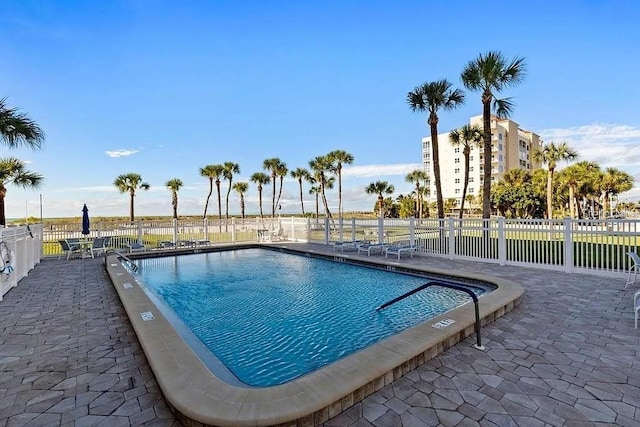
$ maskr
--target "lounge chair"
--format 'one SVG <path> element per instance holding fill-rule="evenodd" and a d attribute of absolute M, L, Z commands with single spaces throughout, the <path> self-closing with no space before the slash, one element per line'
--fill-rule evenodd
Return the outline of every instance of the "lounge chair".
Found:
<path fill-rule="evenodd" d="M 634 294 L 634 300 L 633 298 L 634 303 L 635 321 L 635 327 L 637 330 L 638 326 L 638 321 L 640 310 L 640 291 L 639 291 Z"/>
<path fill-rule="evenodd" d="M 356 240 L 352 241 L 349 241 L 335 242 L 333 248 L 335 252 L 339 247 L 342 253 L 346 250 L 345 249 L 349 250 L 350 249 L 357 250 L 359 245 L 368 244 L 369 244 L 369 241 L 365 240 Z"/>
<path fill-rule="evenodd" d="M 129 253 L 146 251 L 146 247 L 142 244 L 135 242 L 133 243 L 129 243 L 127 246 L 129 250 Z"/>
<path fill-rule="evenodd" d="M 357 245 L 357 250 L 358 254 L 362 252 L 366 252 L 368 256 L 370 256 L 372 252 L 378 252 L 381 254 L 383 254 L 388 245 L 381 243 L 369 243 L 365 244 L 362 244 L 358 246 Z"/>
<path fill-rule="evenodd" d="M 89 249 L 92 259 L 96 255 L 100 255 L 105 253 L 106 252 L 106 248 L 105 243 L 106 238 L 100 237 L 93 239 L 91 247 Z"/>
<path fill-rule="evenodd" d="M 626 281 L 625 289 L 631 284 L 635 283 L 638 275 L 638 270 L 640 267 L 640 256 L 635 252 L 628 252 L 627 254 L 631 259 L 631 265 L 629 269 L 628 278 L 627 283 Z M 632 277 L 632 272 L 633 274 L 633 280 Z"/>
<path fill-rule="evenodd" d="M 418 249 L 415 245 L 403 245 L 401 246 L 389 246 L 385 248 L 385 257 L 389 257 L 389 254 L 396 255 L 400 259 L 402 253 L 409 253 L 412 259 L 413 255 Z"/>
<path fill-rule="evenodd" d="M 158 244 L 158 248 L 165 249 L 169 248 L 173 248 L 175 247 L 175 243 L 171 241 L 159 241 Z"/>
<path fill-rule="evenodd" d="M 67 255 L 67 260 L 69 260 L 71 255 L 74 253 L 82 254 L 82 247 L 77 239 L 58 240 L 60 244 L 64 254 L 66 251 Z"/>

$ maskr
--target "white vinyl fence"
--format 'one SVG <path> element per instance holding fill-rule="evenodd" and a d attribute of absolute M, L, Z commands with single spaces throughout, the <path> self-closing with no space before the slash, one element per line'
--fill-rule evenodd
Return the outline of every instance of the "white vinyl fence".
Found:
<path fill-rule="evenodd" d="M 449 258 L 531 267 L 535 267 L 573 272 L 601 273 L 608 275 L 620 275 L 627 272 L 630 266 L 629 252 L 640 251 L 640 220 L 634 219 L 582 220 L 508 219 L 502 218 L 480 219 L 410 219 L 343 220 L 311 222 L 309 241 L 317 243 L 330 244 L 341 241 L 365 240 L 389 244 L 416 245 L 419 253 Z"/>
<path fill-rule="evenodd" d="M 28 272 L 34 268 L 40 261 L 43 247 L 42 242 L 42 224 L 35 224 L 28 226 L 23 226 L 0 228 L 0 301 L 11 288 L 16 287 L 21 279 L 27 276 Z"/>

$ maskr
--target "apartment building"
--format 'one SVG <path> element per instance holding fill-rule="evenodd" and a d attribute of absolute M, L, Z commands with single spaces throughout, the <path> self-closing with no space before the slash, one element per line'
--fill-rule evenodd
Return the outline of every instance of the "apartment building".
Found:
<path fill-rule="evenodd" d="M 492 145 L 492 181 L 499 181 L 506 172 L 515 168 L 519 168 L 531 171 L 540 168 L 541 164 L 532 160 L 532 152 L 536 149 L 541 147 L 543 142 L 537 134 L 520 128 L 517 122 L 507 119 L 502 119 L 492 116 L 491 121 Z M 463 146 L 452 146 L 448 132 L 438 135 L 439 152 L 442 194 L 445 201 L 452 198 L 457 200 L 456 206 L 460 206 L 464 183 L 464 163 Z M 470 155 L 469 180 L 467 195 L 476 196 L 481 192 L 483 180 L 483 147 L 472 147 Z M 436 201 L 435 179 L 433 173 L 431 137 L 422 138 L 422 157 L 423 169 L 429 175 L 430 201 Z M 470 125 L 477 125 L 482 129 L 482 115 L 470 118 Z"/>

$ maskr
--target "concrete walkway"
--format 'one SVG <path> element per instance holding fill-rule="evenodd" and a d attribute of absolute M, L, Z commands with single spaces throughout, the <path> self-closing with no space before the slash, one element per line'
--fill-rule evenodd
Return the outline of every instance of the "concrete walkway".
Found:
<path fill-rule="evenodd" d="M 632 296 L 637 287 L 624 290 L 624 280 L 466 262 L 457 262 L 430 257 L 415 259 L 406 263 L 433 263 L 440 268 L 480 272 L 517 281 L 525 288 L 525 299 L 515 310 L 482 330 L 485 353 L 472 348 L 473 338 L 468 339 L 327 422 L 327 426 L 429 426 L 433 425 L 492 426 L 526 425 L 539 426 L 640 425 L 640 330 L 634 330 Z M 0 425 L 106 425 L 179 425 L 168 409 L 124 311 L 99 259 L 66 261 L 45 260 L 0 301 Z"/>

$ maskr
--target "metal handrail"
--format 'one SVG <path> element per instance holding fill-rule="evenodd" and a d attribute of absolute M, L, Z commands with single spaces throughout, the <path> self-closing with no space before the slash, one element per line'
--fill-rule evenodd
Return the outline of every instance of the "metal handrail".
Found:
<path fill-rule="evenodd" d="M 110 253 L 118 255 L 118 259 L 127 261 L 133 270 L 133 271 L 137 271 L 138 270 L 138 266 L 129 258 L 125 255 L 118 251 L 114 249 L 110 249 L 106 251 L 105 259 L 106 261 L 106 256 Z"/>
<path fill-rule="evenodd" d="M 376 310 L 381 310 L 403 299 L 431 286 L 440 286 L 464 292 L 470 295 L 474 303 L 475 311 L 475 327 L 477 342 L 474 347 L 480 350 L 486 349 L 481 345 L 480 322 L 478 300 L 477 296 L 469 289 L 459 285 L 437 281 L 431 281 L 414 289 L 379 306 Z"/>

